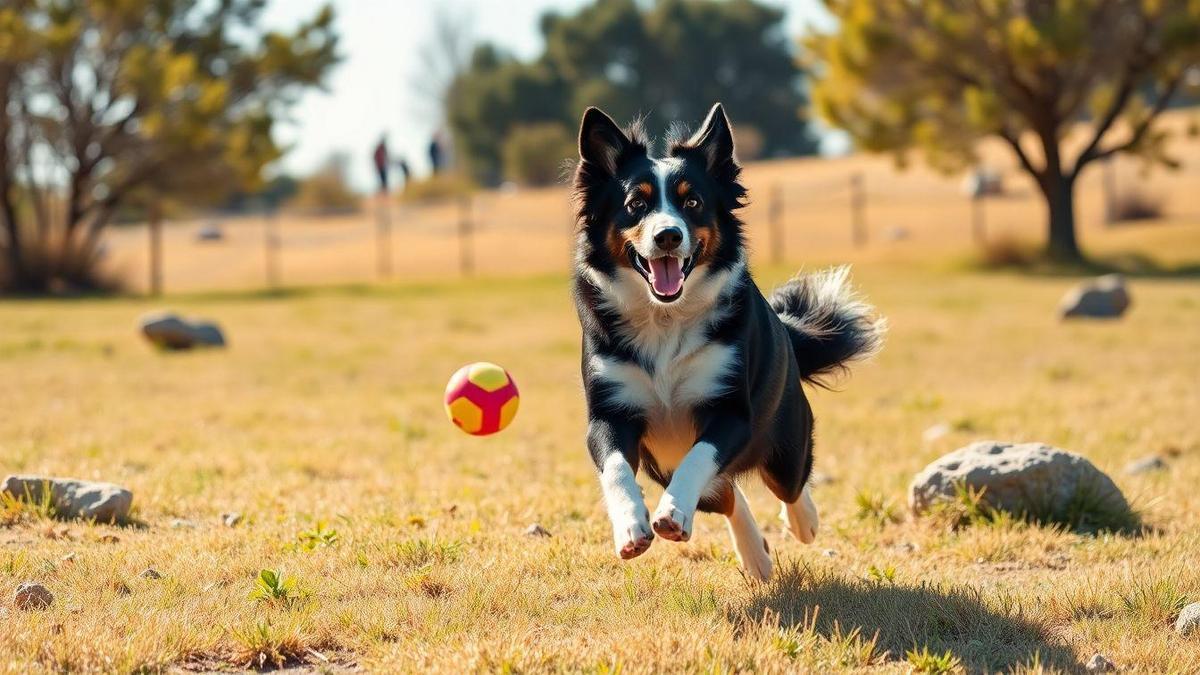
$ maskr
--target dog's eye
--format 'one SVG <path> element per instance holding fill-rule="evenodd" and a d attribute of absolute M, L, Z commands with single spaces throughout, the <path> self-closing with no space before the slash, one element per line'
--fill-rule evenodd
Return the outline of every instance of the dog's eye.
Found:
<path fill-rule="evenodd" d="M 684 208 L 691 210 L 699 209 L 701 204 L 700 200 L 696 197 L 693 196 L 686 199 L 683 204 Z"/>
<path fill-rule="evenodd" d="M 627 203 L 627 209 L 630 214 L 635 214 L 643 210 L 646 206 L 646 202 L 640 198 L 635 198 Z"/>

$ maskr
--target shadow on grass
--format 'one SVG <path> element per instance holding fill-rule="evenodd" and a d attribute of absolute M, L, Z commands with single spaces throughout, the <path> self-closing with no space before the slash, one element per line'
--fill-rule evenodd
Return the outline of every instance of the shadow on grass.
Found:
<path fill-rule="evenodd" d="M 815 571 L 795 561 L 781 561 L 772 582 L 754 593 L 744 606 L 734 611 L 745 622 L 777 621 L 781 629 L 811 629 L 829 641 L 856 629 L 868 640 L 875 636 L 878 650 L 888 652 L 888 660 L 903 660 L 908 650 L 927 648 L 936 654 L 951 652 L 970 673 L 1008 671 L 1037 664 L 1050 669 L 1069 671 L 1082 670 L 1071 649 L 1049 640 L 1049 627 L 1026 615 L 1018 598 L 1002 595 L 987 600 L 980 591 L 966 586 L 914 585 L 843 578 L 831 572 Z"/>
<path fill-rule="evenodd" d="M 990 272 L 1009 272 L 1038 277 L 1090 277 L 1116 273 L 1133 278 L 1160 279 L 1200 279 L 1200 262 L 1189 262 L 1176 265 L 1166 265 L 1145 254 L 1136 252 L 1118 252 L 1090 258 L 1080 262 L 1065 263 L 1047 258 L 1039 251 L 1029 250 L 997 254 L 990 252 L 977 255 L 963 261 L 962 268 L 967 271 Z"/>

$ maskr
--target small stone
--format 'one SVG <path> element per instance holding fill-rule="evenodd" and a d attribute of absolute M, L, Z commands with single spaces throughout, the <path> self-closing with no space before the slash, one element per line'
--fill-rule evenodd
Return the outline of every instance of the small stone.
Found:
<path fill-rule="evenodd" d="M 171 529 L 196 529 L 196 523 L 192 521 L 184 519 L 177 519 L 179 518 L 171 520 L 170 525 Z"/>
<path fill-rule="evenodd" d="M 826 549 L 822 551 L 822 555 L 829 558 L 838 557 L 838 552 L 833 549 Z"/>
<path fill-rule="evenodd" d="M 224 526 L 231 528 L 236 527 L 243 519 L 242 513 L 236 512 L 228 512 L 226 513 L 222 513 L 220 517 Z"/>
<path fill-rule="evenodd" d="M 1116 670 L 1115 664 L 1100 653 L 1095 653 L 1085 665 L 1086 672 L 1111 672 Z"/>
<path fill-rule="evenodd" d="M 1116 318 L 1121 316 L 1130 305 L 1130 296 L 1122 277 L 1117 274 L 1109 274 L 1081 284 L 1066 294 L 1060 303 L 1059 312 L 1061 318 Z"/>
<path fill-rule="evenodd" d="M 932 443 L 948 435 L 952 430 L 951 424 L 940 422 L 929 427 L 922 433 L 922 438 L 925 443 Z"/>
<path fill-rule="evenodd" d="M 170 350 L 186 350 L 195 347 L 224 347 L 226 343 L 223 333 L 216 324 L 209 322 L 186 320 L 174 314 L 166 312 L 158 312 L 144 315 L 139 322 L 141 332 L 151 343 L 160 348 Z"/>
<path fill-rule="evenodd" d="M 1155 472 L 1164 470 L 1168 468 L 1167 462 L 1162 458 L 1158 456 L 1152 456 L 1133 461 L 1126 465 L 1124 472 L 1128 475 L 1136 475 Z"/>
<path fill-rule="evenodd" d="M 153 568 L 147 568 L 139 574 L 141 577 L 147 579 L 155 580 L 163 578 L 162 574 Z"/>
<path fill-rule="evenodd" d="M 1176 632 L 1182 636 L 1188 636 L 1196 633 L 1200 633 L 1200 602 L 1186 605 L 1181 612 L 1176 622 L 1175 626 Z"/>
<path fill-rule="evenodd" d="M 552 537 L 551 533 L 541 525 L 538 523 L 533 523 L 524 532 L 525 536 L 536 537 Z"/>
<path fill-rule="evenodd" d="M 54 600 L 54 596 L 44 585 L 33 582 L 26 582 L 19 585 L 14 594 L 14 605 L 20 610 L 31 610 L 44 609 L 50 606 Z"/>
<path fill-rule="evenodd" d="M 74 562 L 78 555 L 74 552 L 70 552 L 59 558 L 63 562 Z"/>

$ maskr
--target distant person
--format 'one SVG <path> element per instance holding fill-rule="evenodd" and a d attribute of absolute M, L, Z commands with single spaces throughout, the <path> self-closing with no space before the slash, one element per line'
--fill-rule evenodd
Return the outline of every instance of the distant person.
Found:
<path fill-rule="evenodd" d="M 432 173 L 436 175 L 442 170 L 443 155 L 442 148 L 437 134 L 430 141 L 429 150 L 429 155 Z"/>
<path fill-rule="evenodd" d="M 373 155 L 373 162 L 378 176 L 381 193 L 387 193 L 389 188 L 389 155 L 387 147 L 387 141 L 386 134 L 381 137 L 374 150 Z"/>

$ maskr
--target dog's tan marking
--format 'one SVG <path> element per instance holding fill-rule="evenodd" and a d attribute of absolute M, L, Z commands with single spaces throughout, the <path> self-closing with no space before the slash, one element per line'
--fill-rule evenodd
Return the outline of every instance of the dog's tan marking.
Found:
<path fill-rule="evenodd" d="M 683 180 L 678 183 L 676 190 L 678 197 L 683 197 L 691 191 L 692 187 L 688 181 Z"/>

